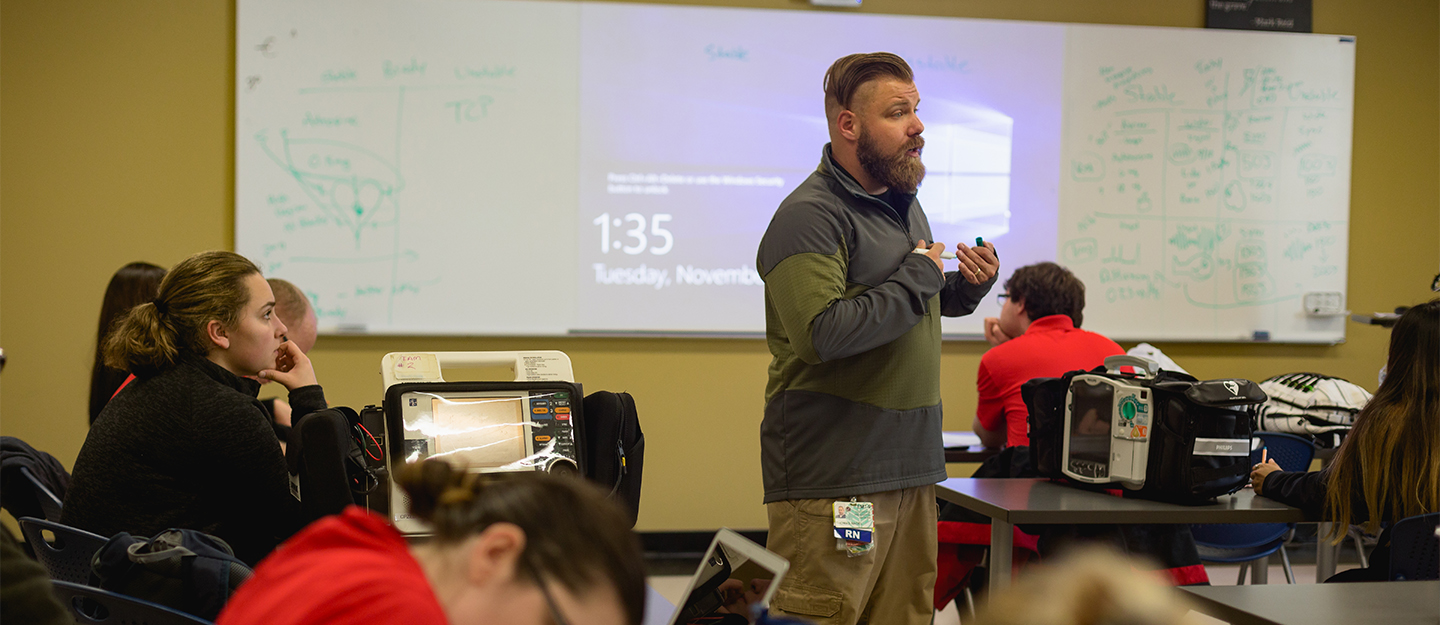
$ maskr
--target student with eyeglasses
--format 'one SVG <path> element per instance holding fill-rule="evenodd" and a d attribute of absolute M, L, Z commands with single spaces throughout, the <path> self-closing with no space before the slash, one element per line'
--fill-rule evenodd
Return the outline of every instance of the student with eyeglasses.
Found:
<path fill-rule="evenodd" d="M 316 522 L 277 549 L 231 599 L 215 625 L 323 625 L 327 624 L 406 625 L 639 625 L 644 614 L 644 567 L 638 541 L 618 508 L 586 481 L 535 472 L 477 474 L 458 469 L 443 461 L 431 460 L 407 466 L 398 479 L 410 498 L 410 511 L 433 527 L 433 537 L 413 546 L 384 519 L 356 506 Z"/>
<path fill-rule="evenodd" d="M 977 373 L 978 406 L 973 429 L 987 447 L 1028 446 L 1027 409 L 1021 396 L 1020 386 L 1032 378 L 1058 376 L 1072 370 L 1091 369 L 1102 364 L 1106 357 L 1125 353 L 1118 344 L 1103 335 L 1081 329 L 1085 299 L 1085 285 L 1068 270 L 1052 262 L 1043 262 L 1018 268 L 1004 284 L 1005 290 L 996 296 L 1001 308 L 1000 318 L 985 318 L 984 334 L 993 347 L 982 356 Z"/>

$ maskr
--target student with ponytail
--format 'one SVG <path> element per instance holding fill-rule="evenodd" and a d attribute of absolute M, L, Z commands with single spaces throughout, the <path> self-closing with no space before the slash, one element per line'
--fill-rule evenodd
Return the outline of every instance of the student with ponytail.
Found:
<path fill-rule="evenodd" d="M 411 545 L 383 519 L 355 506 L 310 525 L 264 562 L 230 600 L 215 625 L 332 625 L 362 623 L 369 625 L 639 625 L 644 614 L 644 569 L 638 542 L 620 510 L 584 480 L 535 472 L 477 474 L 434 459 L 407 466 L 398 479 L 410 498 L 410 511 L 431 525 L 434 533 L 427 542 Z"/>
<path fill-rule="evenodd" d="M 247 376 L 277 381 L 286 387 L 297 416 L 325 408 L 325 400 L 308 357 L 285 337 L 287 329 L 273 314 L 275 304 L 271 289 L 254 264 L 235 253 L 216 251 L 195 254 L 167 272 L 154 300 L 131 308 L 108 335 L 102 350 L 108 366 L 137 375 L 102 409 L 77 458 L 61 521 L 108 537 L 122 531 L 148 537 L 169 528 L 190 528 L 218 536 L 230 543 L 239 558 L 252 565 L 300 527 L 299 502 L 291 495 L 287 467 L 268 414 L 256 399 L 259 383 Z"/>
<path fill-rule="evenodd" d="M 1330 540 L 1341 541 L 1350 525 L 1361 524 L 1368 533 L 1380 532 L 1382 523 L 1440 511 L 1440 298 L 1407 309 L 1392 330 L 1384 379 L 1374 396 L 1357 416 L 1352 429 L 1325 470 L 1318 472 L 1282 472 L 1273 460 L 1255 466 L 1250 477 L 1256 493 L 1305 510 L 1313 516 L 1335 523 Z M 1370 567 L 1342 572 L 1326 581 L 1384 581 L 1388 579 L 1389 529 L 1380 534 L 1378 545 L 1369 558 Z"/>

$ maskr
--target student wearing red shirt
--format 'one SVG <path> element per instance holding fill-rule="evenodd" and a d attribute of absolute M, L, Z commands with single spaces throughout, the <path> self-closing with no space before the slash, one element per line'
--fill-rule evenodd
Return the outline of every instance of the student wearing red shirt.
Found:
<path fill-rule="evenodd" d="M 1093 368 L 1102 364 L 1106 357 L 1125 353 L 1118 344 L 1102 335 L 1080 329 L 1084 304 L 1084 284 L 1068 270 L 1054 263 L 1044 262 L 1018 268 L 1005 283 L 1005 292 L 998 295 L 1002 302 L 1001 317 L 985 319 L 985 336 L 994 347 L 982 356 L 977 375 L 978 407 L 973 429 L 987 447 L 1028 445 L 1027 409 L 1021 397 L 1021 385 L 1034 377 L 1057 377 L 1069 371 Z"/>
<path fill-rule="evenodd" d="M 427 542 L 412 544 L 382 518 L 356 506 L 313 523 L 264 560 L 230 600 L 215 623 L 225 625 L 639 625 L 644 605 L 644 568 L 639 543 L 619 509 L 585 481 L 532 472 L 478 474 L 455 469 L 442 461 L 431 460 L 405 468 L 398 479 L 410 498 L 411 512 L 430 523 L 434 533 Z"/>

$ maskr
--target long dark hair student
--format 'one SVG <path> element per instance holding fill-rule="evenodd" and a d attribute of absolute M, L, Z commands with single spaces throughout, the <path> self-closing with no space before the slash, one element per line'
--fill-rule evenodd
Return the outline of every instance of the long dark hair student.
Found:
<path fill-rule="evenodd" d="M 132 307 L 113 327 L 101 348 L 106 365 L 137 376 L 103 407 L 78 455 L 62 515 L 62 521 L 107 536 L 123 531 L 148 537 L 171 527 L 200 530 L 224 538 L 247 563 L 256 562 L 300 526 L 299 504 L 290 493 L 287 467 L 267 413 L 255 398 L 260 384 L 254 378 L 275 380 L 287 387 L 296 416 L 325 408 L 324 396 L 307 356 L 285 338 L 287 327 L 273 315 L 274 296 L 258 268 L 242 256 L 222 250 L 195 254 L 168 270 L 153 300 Z"/>
<path fill-rule="evenodd" d="M 102 352 L 104 343 L 118 319 L 136 305 L 153 300 L 157 295 L 161 281 L 166 272 L 163 267 L 144 262 L 132 262 L 117 270 L 109 281 L 104 296 L 100 313 L 91 377 L 89 403 L 89 422 L 93 424 L 100 412 L 128 376 L 130 372 L 106 366 Z"/>
<path fill-rule="evenodd" d="M 1350 524 L 1363 524 L 1367 532 L 1378 533 L 1381 521 L 1440 511 L 1440 298 L 1408 309 L 1392 329 L 1385 377 L 1375 395 L 1357 416 L 1352 430 L 1337 452 L 1326 490 L 1326 518 L 1336 521 L 1332 538 L 1338 543 Z M 1357 509 L 1353 493 L 1363 493 L 1363 509 Z"/>
<path fill-rule="evenodd" d="M 644 569 L 638 542 L 618 508 L 586 481 L 536 472 L 475 474 L 435 459 L 407 466 L 397 479 L 410 497 L 410 511 L 431 525 L 434 536 L 427 542 L 411 546 L 381 518 L 356 507 L 314 523 L 262 563 L 221 614 L 216 625 L 326 625 L 367 621 L 374 614 L 403 614 L 409 625 L 460 625 L 572 623 L 639 624 L 644 615 Z"/>
<path fill-rule="evenodd" d="M 1330 539 L 1339 543 L 1350 525 L 1361 524 L 1371 533 L 1379 531 L 1383 522 L 1440 511 L 1440 298 L 1408 309 L 1392 330 L 1385 377 L 1375 395 L 1356 417 L 1355 423 L 1329 467 L 1318 473 L 1281 472 L 1272 460 L 1255 466 L 1250 479 L 1258 494 L 1292 505 L 1335 523 Z M 1367 568 L 1342 572 L 1326 581 L 1375 581 L 1388 579 L 1389 530 L 1382 532 Z"/>

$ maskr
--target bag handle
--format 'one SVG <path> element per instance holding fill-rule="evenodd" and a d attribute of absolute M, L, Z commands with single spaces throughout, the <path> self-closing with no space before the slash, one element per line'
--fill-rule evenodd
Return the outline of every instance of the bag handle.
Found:
<path fill-rule="evenodd" d="M 1113 355 L 1105 358 L 1104 362 L 1107 372 L 1116 374 L 1120 373 L 1120 368 L 1124 366 L 1131 366 L 1138 370 L 1143 370 L 1145 373 L 1144 377 L 1153 377 L 1159 372 L 1159 364 L 1154 360 L 1144 357 L 1128 355 Z"/>

